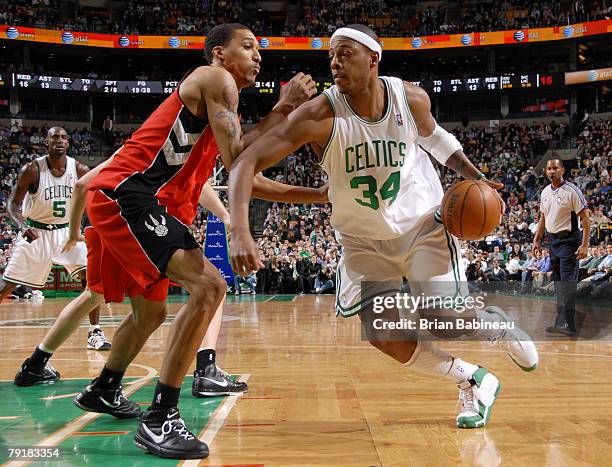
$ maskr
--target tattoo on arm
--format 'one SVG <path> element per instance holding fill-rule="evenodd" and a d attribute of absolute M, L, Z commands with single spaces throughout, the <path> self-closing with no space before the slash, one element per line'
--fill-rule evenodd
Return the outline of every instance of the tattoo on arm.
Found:
<path fill-rule="evenodd" d="M 237 89 L 233 86 L 229 85 L 223 89 L 223 96 L 226 106 L 226 110 L 218 112 L 215 117 L 220 120 L 227 119 L 227 131 L 231 138 L 235 137 L 238 133 L 238 115 L 237 113 L 238 97 Z"/>
<path fill-rule="evenodd" d="M 455 151 L 447 161 L 446 165 L 451 169 L 461 176 L 467 179 L 472 179 L 477 177 L 479 173 L 478 169 L 472 164 L 462 151 Z"/>

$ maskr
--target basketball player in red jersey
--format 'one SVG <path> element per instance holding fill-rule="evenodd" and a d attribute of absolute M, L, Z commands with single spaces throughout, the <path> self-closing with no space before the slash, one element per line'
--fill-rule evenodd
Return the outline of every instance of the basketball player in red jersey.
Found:
<path fill-rule="evenodd" d="M 312 96 L 317 90 L 311 78 L 300 73 L 284 87 L 279 102 L 254 130 L 245 135 L 241 132 L 237 111 L 240 89 L 253 85 L 259 71 L 261 59 L 256 38 L 247 27 L 236 24 L 224 24 L 213 28 L 206 39 L 206 56 L 210 66 L 197 67 L 183 79 L 176 91 L 165 100 L 112 158 L 94 170 L 81 182 L 88 187 L 87 210 L 93 228 L 88 231 L 89 260 L 97 265 L 90 270 L 97 272 L 89 277 L 92 289 L 101 288 L 107 301 L 119 301 L 127 291 L 133 308 L 116 331 L 110 356 L 100 375 L 76 397 L 75 404 L 84 410 L 109 413 L 119 418 L 141 417 L 134 443 L 155 455 L 172 458 L 202 458 L 208 456 L 208 447 L 187 429 L 177 408 L 181 384 L 209 324 L 225 293 L 225 282 L 216 268 L 207 260 L 187 227 L 193 221 L 202 187 L 212 172 L 218 153 L 228 170 L 237 155 L 263 133 L 284 121 L 289 113 Z M 151 407 L 142 415 L 138 406 L 123 396 L 120 383 L 125 371 L 151 334 L 165 319 L 167 310 L 165 301 L 170 279 L 188 290 L 190 297 L 176 315 Z M 324 199 L 321 190 L 286 186 L 258 176 L 255 182 L 257 197 L 282 201 L 320 202 Z"/>

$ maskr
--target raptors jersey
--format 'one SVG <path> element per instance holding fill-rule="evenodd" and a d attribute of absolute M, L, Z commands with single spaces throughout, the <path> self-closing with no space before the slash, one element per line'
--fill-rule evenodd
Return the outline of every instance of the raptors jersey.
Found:
<path fill-rule="evenodd" d="M 416 142 L 417 130 L 409 108 L 402 80 L 397 78 L 380 77 L 386 89 L 387 104 L 384 116 L 377 122 L 365 121 L 354 112 L 343 94 L 334 85 L 324 92 L 334 110 L 334 121 L 332 134 L 324 152 L 321 164 L 329 177 L 329 199 L 333 206 L 331 224 L 341 234 L 378 240 L 387 240 L 399 237 L 417 225 L 424 214 L 434 211 L 441 201 L 443 192 L 439 178 L 427 154 L 419 148 Z"/>
<path fill-rule="evenodd" d="M 52 174 L 48 163 L 47 156 L 36 158 L 35 162 L 38 166 L 39 172 L 39 181 L 37 193 L 27 193 L 22 206 L 23 216 L 44 224 L 65 224 L 69 222 L 70 212 L 70 201 L 74 187 L 78 178 L 76 167 L 76 160 L 71 157 L 66 157 L 66 168 L 64 173 L 61 177 L 57 177 Z"/>
<path fill-rule="evenodd" d="M 151 115 L 115 155 L 113 161 L 101 171 L 91 185 L 91 190 L 101 189 L 108 196 L 115 199 L 128 195 L 133 196 L 142 196 L 144 200 L 155 199 L 158 204 L 166 207 L 168 213 L 187 225 L 192 223 L 197 211 L 198 199 L 204 183 L 209 177 L 215 165 L 216 158 L 219 154 L 211 128 L 206 120 L 193 116 L 180 99 L 177 88 Z"/>

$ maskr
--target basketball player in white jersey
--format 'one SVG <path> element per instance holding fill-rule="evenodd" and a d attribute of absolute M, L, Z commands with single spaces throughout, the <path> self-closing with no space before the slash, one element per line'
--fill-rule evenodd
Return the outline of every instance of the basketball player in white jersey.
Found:
<path fill-rule="evenodd" d="M 247 215 L 253 175 L 280 160 L 307 143 L 314 149 L 329 177 L 329 198 L 333 208 L 331 223 L 345 252 L 338 266 L 336 308 L 342 316 L 359 315 L 370 343 L 411 370 L 449 379 L 458 384 L 462 403 L 456 426 L 464 428 L 482 427 L 486 424 L 501 386 L 497 378 L 486 369 L 459 359 L 406 331 L 375 328 L 374 319 L 397 322 L 401 319 L 397 309 L 388 309 L 373 315 L 371 304 L 375 297 L 399 291 L 403 275 L 408 278 L 413 295 L 451 298 L 468 294 L 465 275 L 459 264 L 459 242 L 449 234 L 435 215 L 443 194 L 441 184 L 426 153 L 420 149 L 419 144 L 436 159 L 467 179 L 484 179 L 484 175 L 467 159 L 459 142 L 436 123 L 431 114 L 429 97 L 422 89 L 396 78 L 377 76 L 382 53 L 376 34 L 366 26 L 352 25 L 336 31 L 332 36 L 329 55 L 335 85 L 291 114 L 286 121 L 261 137 L 240 155 L 230 173 L 229 193 L 232 222 L 231 260 L 236 271 L 243 273 L 262 267 L 257 248 L 250 234 Z M 525 371 L 536 369 L 538 353 L 528 336 L 521 332 L 493 330 L 478 334 L 492 341 L 507 339 L 504 343 L 512 360 Z M 472 313 L 472 318 L 508 322 L 510 318 L 498 307 L 489 307 Z M 378 285 L 362 290 L 361 284 L 368 281 L 381 281 Z M 440 310 L 420 310 L 421 315 L 435 316 Z M 490 186 L 498 190 L 502 184 L 484 180 Z"/>
<path fill-rule="evenodd" d="M 62 248 L 67 238 L 71 195 L 78 178 L 88 172 L 89 168 L 66 155 L 69 143 L 66 131 L 59 127 L 53 127 L 48 132 L 46 142 L 48 149 L 48 155 L 36 159 L 23 168 L 11 193 L 7 207 L 8 215 L 21 231 L 19 235 L 11 258 L 4 272 L 0 293 L 0 300 L 5 298 L 19 283 L 35 288 L 44 286 L 53 264 L 63 265 L 72 276 L 86 269 L 86 247 L 81 242 L 68 252 L 62 253 Z M 22 367 L 15 380 L 17 385 L 24 386 L 58 380 L 59 374 L 46 362 L 57 347 L 54 338 L 46 338 Z M 90 327 L 88 348 L 98 350 L 109 350 L 110 346 L 99 326 L 99 302 L 91 301 L 87 290 L 65 307 L 69 309 L 78 308 L 90 314 Z"/>

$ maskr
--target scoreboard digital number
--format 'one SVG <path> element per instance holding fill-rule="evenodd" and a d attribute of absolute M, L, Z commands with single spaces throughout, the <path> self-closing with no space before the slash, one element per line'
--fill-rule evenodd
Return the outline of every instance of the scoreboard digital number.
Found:
<path fill-rule="evenodd" d="M 559 73 L 542 74 L 534 73 L 530 74 L 523 74 L 505 75 L 481 77 L 457 78 L 446 80 L 436 80 L 412 81 L 413 84 L 420 86 L 432 94 L 449 93 L 467 93 L 479 91 L 493 91 L 509 89 L 519 89 L 542 88 L 544 87 L 555 88 L 563 86 L 563 82 Z"/>
<path fill-rule="evenodd" d="M 276 89 L 276 83 L 273 81 L 256 81 L 254 87 L 260 95 L 261 94 L 274 94 Z"/>
<path fill-rule="evenodd" d="M 111 94 L 170 94 L 178 87 L 179 81 L 119 80 L 105 80 L 90 78 L 78 78 L 20 73 L 13 73 L 9 75 L 0 75 L 0 86 L 3 86 L 3 76 L 10 77 L 8 84 L 19 89 L 36 89 L 62 91 L 97 92 Z M 499 91 L 504 90 L 547 88 L 559 88 L 564 86 L 564 81 L 562 73 L 528 73 L 526 74 L 511 74 L 494 76 L 412 81 L 412 83 L 422 87 L 431 94 L 444 94 Z M 273 95 L 279 92 L 281 87 L 287 84 L 286 80 L 281 82 L 271 81 L 256 81 L 253 87 L 243 89 L 243 94 L 250 95 Z M 333 82 L 329 80 L 315 80 L 319 93 L 332 86 Z"/>
<path fill-rule="evenodd" d="M 555 88 L 562 87 L 564 83 L 562 81 L 559 73 L 550 73 L 546 74 L 533 73 L 529 74 L 518 74 L 501 76 L 501 89 L 519 89 L 542 88 Z"/>
<path fill-rule="evenodd" d="M 58 90 L 72 90 L 71 85 L 73 79 L 66 77 L 60 77 L 44 75 L 36 75 L 21 73 L 14 73 L 12 76 L 12 86 L 19 88 L 41 89 Z"/>

